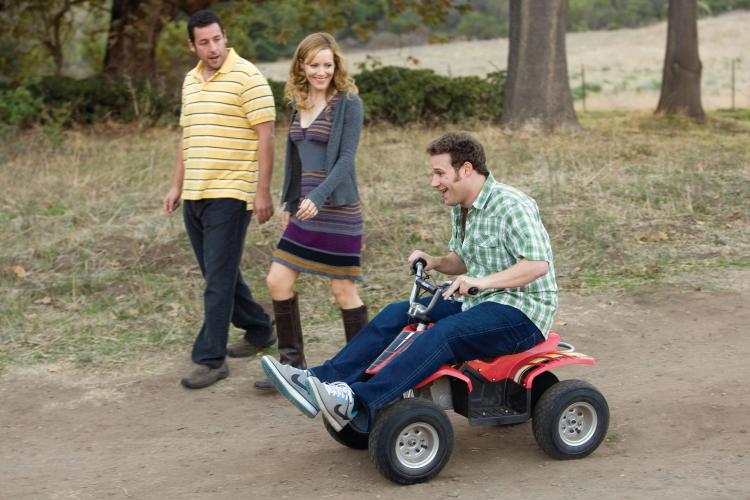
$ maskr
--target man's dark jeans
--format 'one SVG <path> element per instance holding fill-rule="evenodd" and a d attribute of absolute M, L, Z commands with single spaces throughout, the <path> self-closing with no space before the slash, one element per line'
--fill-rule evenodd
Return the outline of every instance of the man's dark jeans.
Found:
<path fill-rule="evenodd" d="M 357 398 L 372 418 L 377 410 L 400 397 L 402 393 L 412 388 L 433 373 L 445 363 L 459 363 L 465 361 L 521 352 L 544 340 L 543 333 L 519 310 L 510 306 L 491 302 L 485 302 L 461 312 L 461 304 L 440 299 L 431 313 L 435 325 L 417 337 L 409 348 L 394 358 L 375 375 L 367 379 L 365 372 L 371 362 L 387 347 L 406 325 L 412 322 L 407 315 L 408 302 L 401 302 L 388 305 L 337 354 L 322 365 L 311 369 L 313 374 L 324 382 L 343 381 L 350 385 Z"/>
<path fill-rule="evenodd" d="M 205 281 L 204 302 L 204 321 L 193 347 L 192 354 L 193 362 L 215 368 L 221 367 L 225 357 L 230 323 L 247 331 L 246 340 L 256 344 L 267 342 L 271 329 L 271 321 L 261 306 L 253 299 L 251 291 L 242 278 L 239 267 L 241 260 L 246 232 L 253 212 L 248 211 L 244 201 L 227 198 L 188 200 L 184 202 L 183 214 L 187 233 Z"/>

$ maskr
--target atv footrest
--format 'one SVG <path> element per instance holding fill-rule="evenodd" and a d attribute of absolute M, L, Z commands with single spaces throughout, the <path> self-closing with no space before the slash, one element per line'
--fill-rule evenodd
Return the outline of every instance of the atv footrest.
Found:
<path fill-rule="evenodd" d="M 520 386 L 510 379 L 505 379 L 498 382 L 489 382 L 468 367 L 462 373 L 470 379 L 472 383 L 473 390 L 469 393 L 466 382 L 451 378 L 451 385 L 454 410 L 467 418 L 471 426 L 509 424 L 523 422 L 529 419 L 529 415 L 528 390 Z"/>
<path fill-rule="evenodd" d="M 494 425 L 501 424 L 507 424 L 526 421 L 528 418 L 528 414 L 524 412 L 520 413 L 506 407 L 496 407 L 478 408 L 472 407 L 468 415 L 469 425 L 474 426 Z"/>

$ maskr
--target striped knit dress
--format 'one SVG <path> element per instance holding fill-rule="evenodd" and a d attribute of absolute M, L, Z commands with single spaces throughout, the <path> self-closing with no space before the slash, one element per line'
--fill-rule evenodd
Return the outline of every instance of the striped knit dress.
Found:
<path fill-rule="evenodd" d="M 304 221 L 299 220 L 294 213 L 272 256 L 272 260 L 297 271 L 325 276 L 334 279 L 349 279 L 362 282 L 361 251 L 363 228 L 362 210 L 359 202 L 340 206 L 332 206 L 326 201 L 314 218 Z M 316 119 L 305 129 L 301 128 L 299 112 L 295 112 L 289 131 L 290 137 L 298 151 L 302 166 L 301 193 L 304 198 L 324 181 L 326 174 L 323 168 L 328 140 L 330 135 L 335 108 L 340 98 L 340 94 L 336 94 Z"/>

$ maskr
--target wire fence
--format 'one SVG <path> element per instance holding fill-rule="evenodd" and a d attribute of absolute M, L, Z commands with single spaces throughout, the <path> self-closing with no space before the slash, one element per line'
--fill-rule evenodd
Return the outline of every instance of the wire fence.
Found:
<path fill-rule="evenodd" d="M 571 68 L 570 83 L 574 97 L 576 110 L 583 111 L 622 109 L 626 110 L 655 109 L 658 103 L 661 87 L 661 68 L 637 69 L 625 70 L 603 66 L 591 66 L 582 63 L 578 68 Z M 704 108 L 708 110 L 721 109 L 733 110 L 742 109 L 750 109 L 750 68 L 738 57 L 729 59 L 703 67 L 701 82 L 701 97 Z"/>

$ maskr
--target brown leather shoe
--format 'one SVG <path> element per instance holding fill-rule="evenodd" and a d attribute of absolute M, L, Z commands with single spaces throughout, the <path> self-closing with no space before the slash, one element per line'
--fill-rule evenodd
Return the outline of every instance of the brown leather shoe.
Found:
<path fill-rule="evenodd" d="M 275 335 L 273 335 L 270 340 L 262 345 L 256 345 L 249 342 L 243 337 L 242 337 L 232 344 L 227 349 L 227 356 L 234 358 L 240 358 L 254 356 L 265 349 L 275 344 L 277 339 Z"/>
<path fill-rule="evenodd" d="M 181 379 L 181 383 L 185 388 L 197 389 L 207 387 L 222 379 L 226 378 L 229 374 L 229 370 L 225 362 L 220 368 L 212 368 L 206 365 L 196 365 L 189 375 Z"/>
<path fill-rule="evenodd" d="M 274 385 L 270 380 L 268 377 L 254 381 L 254 387 L 259 390 L 268 390 L 275 389 Z"/>

